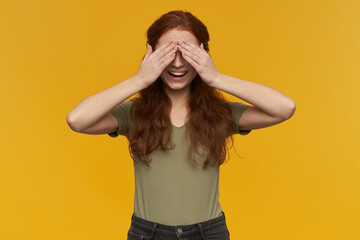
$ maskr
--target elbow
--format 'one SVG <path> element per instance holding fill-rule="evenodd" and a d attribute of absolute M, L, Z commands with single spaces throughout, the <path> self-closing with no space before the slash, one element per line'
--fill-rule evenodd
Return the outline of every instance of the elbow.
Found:
<path fill-rule="evenodd" d="M 294 100 L 291 100 L 291 101 L 288 107 L 285 112 L 284 117 L 287 120 L 291 118 L 294 114 L 296 109 L 296 105 Z"/>
<path fill-rule="evenodd" d="M 79 124 L 77 122 L 71 114 L 69 113 L 66 118 L 66 121 L 68 125 L 70 128 L 71 129 L 76 132 L 80 132 L 81 131 L 80 128 Z"/>

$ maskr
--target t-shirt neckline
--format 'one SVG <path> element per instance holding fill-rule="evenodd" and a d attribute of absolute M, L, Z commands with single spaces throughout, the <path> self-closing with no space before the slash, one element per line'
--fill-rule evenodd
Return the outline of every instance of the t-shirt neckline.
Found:
<path fill-rule="evenodd" d="M 170 124 L 174 127 L 173 128 L 177 129 L 181 129 L 185 127 L 186 126 L 188 122 L 187 122 L 181 126 L 178 126 L 180 127 L 173 125 L 172 123 Z"/>

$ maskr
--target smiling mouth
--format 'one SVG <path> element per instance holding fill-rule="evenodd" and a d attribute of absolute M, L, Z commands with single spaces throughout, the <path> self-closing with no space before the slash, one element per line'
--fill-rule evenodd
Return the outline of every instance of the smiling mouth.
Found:
<path fill-rule="evenodd" d="M 183 72 L 172 72 L 168 71 L 169 75 L 176 77 L 181 77 L 185 76 L 188 72 L 187 71 Z"/>

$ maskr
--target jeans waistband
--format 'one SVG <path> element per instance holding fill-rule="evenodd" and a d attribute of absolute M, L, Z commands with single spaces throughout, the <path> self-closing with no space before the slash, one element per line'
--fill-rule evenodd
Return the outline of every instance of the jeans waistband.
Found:
<path fill-rule="evenodd" d="M 132 223 L 131 224 L 138 229 L 142 230 L 145 232 L 149 232 L 151 237 L 150 239 L 153 237 L 156 229 L 161 229 L 161 233 L 169 236 L 173 236 L 175 235 L 179 237 L 182 235 L 187 234 L 187 232 L 191 235 L 198 233 L 203 237 L 204 233 L 207 229 L 216 227 L 218 225 L 226 225 L 225 218 L 225 213 L 222 211 L 220 216 L 209 220 L 187 225 L 166 225 L 140 218 L 134 215 L 134 212 L 131 218 Z"/>

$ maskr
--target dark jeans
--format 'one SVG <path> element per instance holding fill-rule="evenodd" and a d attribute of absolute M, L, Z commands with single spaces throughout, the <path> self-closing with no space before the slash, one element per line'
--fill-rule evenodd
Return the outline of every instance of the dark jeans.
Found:
<path fill-rule="evenodd" d="M 211 219 L 206 221 L 196 223 L 189 225 L 177 225 L 175 226 L 165 225 L 155 222 L 150 221 L 137 217 L 133 213 L 131 219 L 131 224 L 130 228 L 128 232 L 128 240 L 229 240 L 230 234 L 226 224 L 225 213 L 222 210 L 222 215 L 216 218 Z"/>

